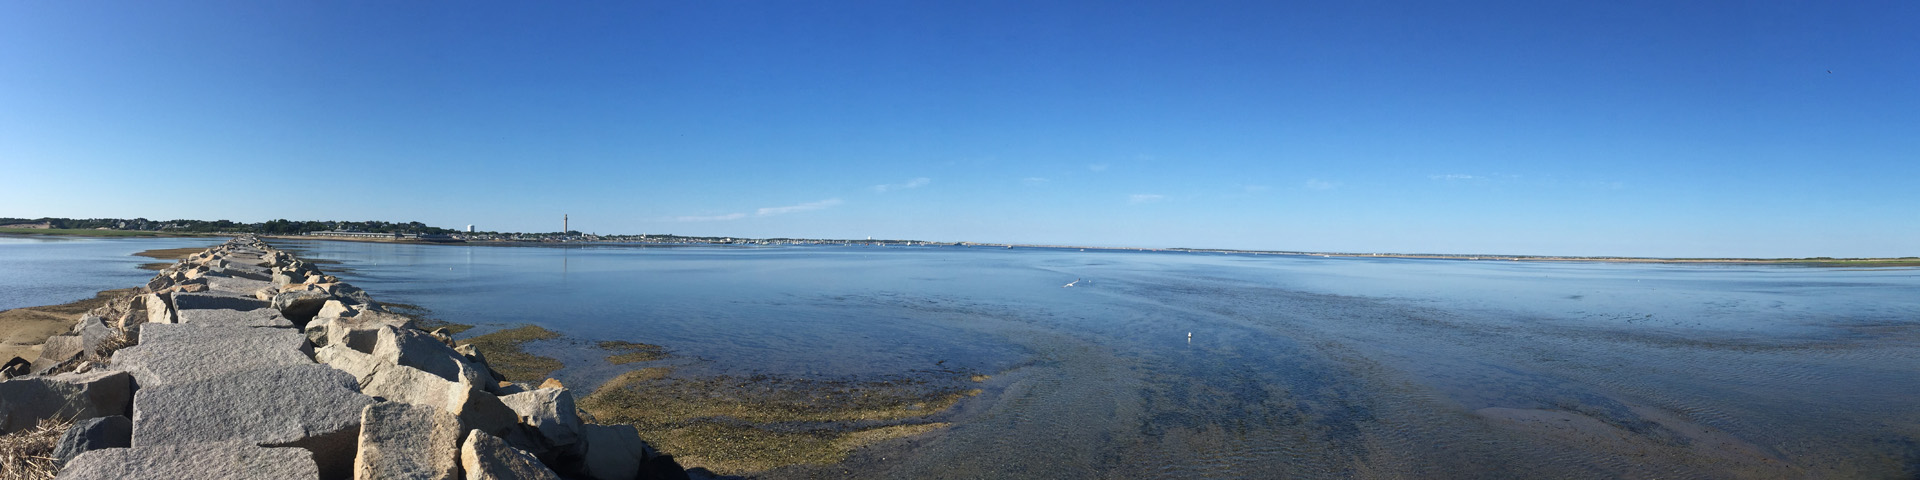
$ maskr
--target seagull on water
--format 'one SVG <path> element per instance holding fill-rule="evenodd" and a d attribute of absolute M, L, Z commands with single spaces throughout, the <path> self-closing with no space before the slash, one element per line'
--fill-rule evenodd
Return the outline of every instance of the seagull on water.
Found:
<path fill-rule="evenodd" d="M 1076 278 L 1076 280 L 1067 284 L 1063 285 L 1062 289 L 1063 288 L 1069 287 L 1073 287 L 1082 280 L 1078 278 Z"/>

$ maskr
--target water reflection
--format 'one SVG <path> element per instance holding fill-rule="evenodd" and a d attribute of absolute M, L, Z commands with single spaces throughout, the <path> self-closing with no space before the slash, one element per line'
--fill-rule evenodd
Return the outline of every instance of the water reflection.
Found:
<path fill-rule="evenodd" d="M 933 418 L 953 427 L 857 454 L 844 465 L 878 477 L 961 478 L 1207 477 L 1212 478 L 1380 477 L 1894 477 L 1920 474 L 1920 334 L 1920 283 L 1912 269 L 1840 270 L 1783 267 L 1437 261 L 939 248 L 487 247 L 298 242 L 306 256 L 341 260 L 353 281 L 384 299 L 427 306 L 444 319 L 496 327 L 532 322 L 586 341 L 608 339 L 664 345 L 681 358 L 676 370 L 714 375 L 771 374 L 833 378 L 893 375 L 941 367 L 992 373 L 984 392 Z M 592 385 L 618 374 L 572 343 L 551 342 L 532 349 L 569 362 L 560 379 L 571 385 Z M 825 471 L 800 468 L 768 472 L 769 477 L 816 475 Z"/>

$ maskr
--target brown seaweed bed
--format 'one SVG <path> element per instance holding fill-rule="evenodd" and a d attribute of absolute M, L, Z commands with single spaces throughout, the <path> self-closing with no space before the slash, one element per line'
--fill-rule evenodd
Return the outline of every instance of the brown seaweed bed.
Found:
<path fill-rule="evenodd" d="M 632 423 L 650 444 L 674 456 L 687 468 L 703 468 L 721 475 L 751 474 L 788 466 L 821 466 L 839 463 L 856 450 L 888 440 L 924 434 L 950 426 L 931 419 L 981 391 L 977 386 L 991 377 L 964 371 L 920 371 L 889 378 L 854 380 L 820 379 L 773 375 L 676 376 L 674 367 L 641 366 L 618 375 L 590 392 L 576 388 L 579 409 L 600 423 Z M 511 380 L 538 383 L 565 366 L 559 360 L 525 352 L 525 343 L 560 338 L 559 334 L 535 325 L 525 325 L 460 340 L 478 347 L 495 369 Z M 660 346 L 621 341 L 601 341 L 596 346 L 610 353 L 605 360 L 614 365 L 643 364 L 672 357 Z M 472 328 L 465 325 L 425 322 L 437 327 Z"/>

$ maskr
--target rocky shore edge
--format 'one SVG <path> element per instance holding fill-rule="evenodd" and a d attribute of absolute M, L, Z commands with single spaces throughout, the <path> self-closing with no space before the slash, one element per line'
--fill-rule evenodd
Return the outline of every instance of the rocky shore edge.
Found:
<path fill-rule="evenodd" d="M 162 270 L 136 293 L 119 297 L 80 316 L 70 334 L 49 338 L 37 359 L 13 358 L 0 372 L 0 434 L 12 434 L 54 420 L 72 422 L 50 457 L 60 479 L 192 478 L 671 479 L 689 478 L 679 463 L 642 441 L 633 426 L 592 424 L 575 406 L 574 394 L 553 380 L 537 385 L 505 381 L 472 345 L 456 345 L 444 330 L 424 331 L 411 318 L 389 312 L 365 292 L 247 234 L 190 256 Z"/>

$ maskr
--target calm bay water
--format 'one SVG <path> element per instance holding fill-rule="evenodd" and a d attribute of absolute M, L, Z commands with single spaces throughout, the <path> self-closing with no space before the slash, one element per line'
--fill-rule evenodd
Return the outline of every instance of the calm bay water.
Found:
<path fill-rule="evenodd" d="M 954 426 L 848 460 L 861 476 L 915 478 L 1281 478 L 1368 477 L 1696 478 L 1911 477 L 1920 475 L 1920 270 L 1366 259 L 1015 249 L 832 247 L 748 248 L 672 247 L 495 247 L 275 241 L 310 258 L 342 261 L 327 267 L 384 301 L 421 305 L 443 319 L 490 329 L 532 322 L 570 337 L 531 344 L 529 350 L 568 362 L 558 377 L 570 386 L 593 385 L 619 373 L 590 342 L 617 339 L 667 346 L 684 372 L 854 378 L 958 367 L 991 375 L 983 394 L 933 417 Z M 13 290 L 12 262 L 0 265 Z"/>
<path fill-rule="evenodd" d="M 101 290 L 127 288 L 143 285 L 154 273 L 138 269 L 138 265 L 160 261 L 132 255 L 145 250 L 210 246 L 223 242 L 226 238 L 97 238 L 0 236 L 0 310 L 34 306 L 60 304 L 92 297 Z"/>

